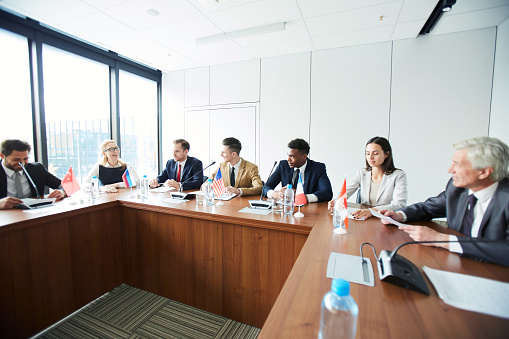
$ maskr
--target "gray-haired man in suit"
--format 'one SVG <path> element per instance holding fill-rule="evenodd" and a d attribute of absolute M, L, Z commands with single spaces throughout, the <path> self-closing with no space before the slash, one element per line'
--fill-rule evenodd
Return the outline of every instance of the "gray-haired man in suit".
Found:
<path fill-rule="evenodd" d="M 424 220 L 441 217 L 447 217 L 448 226 L 466 235 L 458 237 L 441 233 L 424 226 L 403 226 L 399 228 L 407 232 L 415 241 L 441 241 L 480 238 L 501 240 L 495 243 L 485 242 L 445 243 L 429 244 L 425 245 L 441 247 L 474 259 L 496 263 L 509 267 L 509 180 L 508 176 L 509 156 L 509 150 L 508 146 L 496 138 L 480 137 L 462 141 L 454 145 L 455 152 L 452 158 L 452 164 L 448 171 L 452 176 L 446 187 L 445 191 L 437 196 L 399 210 L 397 212 L 385 210 L 380 212 L 400 222 Z"/>

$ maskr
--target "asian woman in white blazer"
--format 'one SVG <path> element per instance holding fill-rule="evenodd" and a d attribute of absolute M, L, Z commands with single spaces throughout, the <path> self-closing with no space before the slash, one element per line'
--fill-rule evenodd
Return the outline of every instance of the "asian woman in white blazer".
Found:
<path fill-rule="evenodd" d="M 388 140 L 382 137 L 374 137 L 367 141 L 365 152 L 366 167 L 358 170 L 354 178 L 347 183 L 347 197 L 349 197 L 360 189 L 360 194 L 357 202 L 362 204 L 374 206 L 376 210 L 388 209 L 389 210 L 396 210 L 406 206 L 407 198 L 407 177 L 404 171 L 397 169 L 394 165 L 391 146 Z M 372 216 L 368 209 L 360 209 L 353 213 L 354 218 L 361 219 L 366 219 Z M 330 209 L 333 205 L 333 200 L 329 204 Z"/>

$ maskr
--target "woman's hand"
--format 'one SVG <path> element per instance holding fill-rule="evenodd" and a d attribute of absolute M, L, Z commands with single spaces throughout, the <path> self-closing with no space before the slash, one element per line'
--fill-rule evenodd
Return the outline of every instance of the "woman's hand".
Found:
<path fill-rule="evenodd" d="M 100 190 L 101 192 L 110 193 L 116 193 L 117 191 L 116 187 L 115 186 L 119 184 L 110 184 L 112 185 L 108 185 L 100 186 Z"/>
<path fill-rule="evenodd" d="M 369 209 L 360 209 L 352 213 L 352 215 L 354 218 L 355 219 L 360 219 L 362 220 L 370 218 L 372 215 Z M 376 210 L 375 208 L 374 210 Z"/>

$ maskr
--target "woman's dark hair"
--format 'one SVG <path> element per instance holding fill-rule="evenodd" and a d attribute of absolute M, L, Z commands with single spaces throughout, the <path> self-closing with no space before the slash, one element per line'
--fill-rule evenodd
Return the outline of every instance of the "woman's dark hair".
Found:
<path fill-rule="evenodd" d="M 383 173 L 389 175 L 393 173 L 397 169 L 394 165 L 392 150 L 391 146 L 389 142 L 386 138 L 377 136 L 369 139 L 366 145 L 373 143 L 380 145 L 384 153 L 389 155 L 384 161 L 382 165 L 382 169 Z M 366 170 L 371 172 L 371 167 L 366 159 Z"/>

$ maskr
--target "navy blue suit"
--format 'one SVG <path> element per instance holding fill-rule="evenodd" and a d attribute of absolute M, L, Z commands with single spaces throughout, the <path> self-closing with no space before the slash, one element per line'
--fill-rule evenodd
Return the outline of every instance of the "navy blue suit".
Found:
<path fill-rule="evenodd" d="M 203 166 L 201 161 L 193 157 L 187 157 L 187 160 L 181 174 L 181 182 L 183 182 L 194 176 L 195 177 L 189 180 L 189 181 L 182 185 L 182 190 L 196 189 L 200 188 L 203 182 L 203 176 L 201 173 L 203 170 Z M 161 173 L 157 178 L 158 183 L 163 183 L 167 180 L 171 179 L 176 180 L 178 169 L 178 162 L 174 162 L 176 161 L 172 159 L 167 161 L 165 169 Z"/>
<path fill-rule="evenodd" d="M 509 179 L 506 178 L 499 182 L 496 190 L 483 217 L 478 235 L 479 238 L 497 239 L 501 240 L 500 243 L 479 242 L 467 243 L 460 243 L 463 250 L 463 256 L 475 259 L 497 263 L 502 265 L 509 266 Z M 418 203 L 399 210 L 406 214 L 408 221 L 430 220 L 434 218 L 447 217 L 448 226 L 456 231 L 460 231 L 468 204 L 468 189 L 457 187 L 452 184 L 452 179 L 447 184 L 446 190 L 437 196 L 428 199 L 424 202 Z M 460 235 L 459 240 L 468 238 L 473 239 L 468 236 L 462 237 Z"/>
<path fill-rule="evenodd" d="M 333 193 L 330 181 L 327 175 L 325 164 L 308 159 L 304 175 L 304 181 L 303 188 L 305 194 L 313 194 L 317 196 L 319 202 L 332 200 Z M 278 166 L 272 175 L 268 179 L 262 194 L 266 197 L 269 190 L 273 190 L 280 182 L 283 187 L 292 183 L 294 169 L 290 167 L 287 160 L 281 160 Z"/>
<path fill-rule="evenodd" d="M 25 168 L 34 182 L 37 187 L 40 196 L 43 196 L 46 185 L 47 186 L 54 189 L 61 189 L 61 180 L 56 177 L 47 171 L 41 163 L 34 162 L 36 163 L 29 163 L 25 165 Z M 0 159 L 0 198 L 5 198 L 7 195 L 7 177 L 3 167 Z M 33 197 L 37 196 L 37 192 L 30 182 L 30 180 L 28 180 L 31 191 Z"/>

